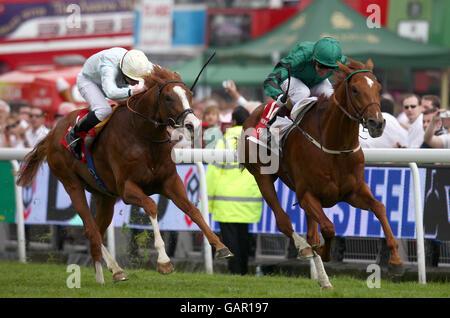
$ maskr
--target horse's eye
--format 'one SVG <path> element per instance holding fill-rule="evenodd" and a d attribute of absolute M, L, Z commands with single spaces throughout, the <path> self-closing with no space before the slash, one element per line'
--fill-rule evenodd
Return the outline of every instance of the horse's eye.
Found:
<path fill-rule="evenodd" d="M 173 100 L 170 96 L 166 95 L 165 97 L 165 101 L 168 102 L 172 102 Z"/>
<path fill-rule="evenodd" d="M 352 90 L 353 94 L 358 94 L 358 89 L 357 91 L 356 87 L 352 86 Z"/>

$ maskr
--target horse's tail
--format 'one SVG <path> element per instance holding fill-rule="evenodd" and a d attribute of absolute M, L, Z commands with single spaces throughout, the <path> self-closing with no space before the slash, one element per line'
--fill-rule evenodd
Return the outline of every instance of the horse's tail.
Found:
<path fill-rule="evenodd" d="M 50 139 L 50 133 L 36 145 L 32 151 L 27 154 L 21 164 L 20 169 L 17 176 L 17 180 L 16 184 L 19 186 L 27 186 L 31 184 L 39 168 L 46 157 L 48 146 L 49 148 L 51 137 Z"/>

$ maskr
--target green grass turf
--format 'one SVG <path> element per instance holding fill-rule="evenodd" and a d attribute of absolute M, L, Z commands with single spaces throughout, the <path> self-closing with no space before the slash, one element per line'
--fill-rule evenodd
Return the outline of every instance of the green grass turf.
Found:
<path fill-rule="evenodd" d="M 321 290 L 317 282 L 305 277 L 263 276 L 262 277 L 221 274 L 208 275 L 203 273 L 189 273 L 175 272 L 169 275 L 162 275 L 153 270 L 137 270 L 125 269 L 130 280 L 117 283 L 112 283 L 112 274 L 104 267 L 105 284 L 101 285 L 95 282 L 95 276 L 94 269 L 90 267 L 80 267 L 81 273 L 81 288 L 67 288 L 66 281 L 69 276 L 66 265 L 29 263 L 25 264 L 14 262 L 0 262 L 0 298 L 63 298 L 67 297 L 74 298 L 188 298 L 320 298 L 383 298 L 450 297 L 450 283 L 429 283 L 425 285 L 421 285 L 415 282 L 406 282 L 396 283 L 385 280 L 381 280 L 381 288 L 368 288 L 365 280 L 358 279 L 346 276 L 331 276 L 330 280 L 334 287 L 332 291 Z"/>

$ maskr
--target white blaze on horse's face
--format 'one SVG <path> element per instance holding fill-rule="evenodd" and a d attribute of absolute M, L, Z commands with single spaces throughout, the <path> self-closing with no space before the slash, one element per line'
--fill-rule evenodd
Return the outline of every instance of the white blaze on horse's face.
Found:
<path fill-rule="evenodd" d="M 372 88 L 372 87 L 374 83 L 374 81 L 367 76 L 365 76 L 367 82 L 370 88 Z"/>
<path fill-rule="evenodd" d="M 184 111 L 191 108 L 187 97 L 185 89 L 179 86 L 175 86 L 173 89 L 174 91 L 179 97 L 182 103 Z M 189 113 L 186 117 L 184 121 L 184 125 L 187 126 L 185 125 L 191 124 L 193 127 L 195 132 L 196 131 L 201 128 L 201 122 L 193 113 Z"/>

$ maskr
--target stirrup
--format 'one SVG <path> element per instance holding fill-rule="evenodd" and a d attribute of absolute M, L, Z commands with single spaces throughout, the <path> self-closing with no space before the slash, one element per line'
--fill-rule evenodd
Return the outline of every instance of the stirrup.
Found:
<path fill-rule="evenodd" d="M 267 126 L 263 128 L 263 130 L 260 135 L 259 139 L 267 144 L 267 147 L 268 145 L 270 149 L 270 147 L 271 137 L 270 126 L 267 125 Z"/>
<path fill-rule="evenodd" d="M 73 155 L 77 160 L 81 160 L 82 158 L 80 144 L 81 138 L 74 132 L 72 127 L 72 129 L 66 136 L 66 142 L 68 143 L 67 148 L 71 151 Z"/>

